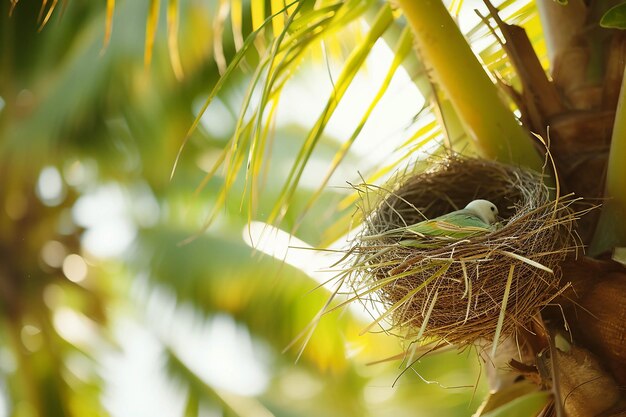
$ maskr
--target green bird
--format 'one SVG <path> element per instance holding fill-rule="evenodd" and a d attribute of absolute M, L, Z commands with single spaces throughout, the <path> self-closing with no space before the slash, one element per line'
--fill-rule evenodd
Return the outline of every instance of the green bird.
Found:
<path fill-rule="evenodd" d="M 416 246 L 429 245 L 420 240 L 430 237 L 440 237 L 456 239 L 461 239 L 490 232 L 495 230 L 496 226 L 498 211 L 497 207 L 489 201 L 481 199 L 477 199 L 472 201 L 462 209 L 432 219 L 428 219 L 418 223 L 405 227 L 388 231 L 382 234 L 386 236 L 391 234 L 406 233 L 415 234 L 419 239 L 401 240 L 400 244 L 406 246 Z"/>

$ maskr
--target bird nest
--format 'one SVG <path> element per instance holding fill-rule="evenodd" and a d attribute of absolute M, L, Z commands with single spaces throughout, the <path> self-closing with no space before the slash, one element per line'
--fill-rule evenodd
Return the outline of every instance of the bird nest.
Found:
<path fill-rule="evenodd" d="M 544 184 L 542 175 L 532 171 L 495 162 L 471 158 L 451 157 L 444 160 L 433 169 L 419 173 L 404 173 L 396 177 L 389 188 L 366 185 L 359 186 L 364 227 L 353 243 L 348 267 L 349 281 L 354 297 L 367 305 L 369 312 L 374 311 L 376 318 L 368 329 L 380 324 L 389 331 L 401 332 L 411 340 L 442 339 L 453 344 L 464 345 L 481 340 L 496 341 L 529 324 L 532 317 L 561 291 L 559 265 L 569 253 L 577 251 L 579 247 L 574 228 L 578 214 L 571 209 L 572 195 L 554 199 L 554 192 Z M 405 245 L 406 239 L 416 239 L 414 234 L 388 232 L 460 209 L 473 199 L 487 199 L 498 207 L 502 219 L 495 231 L 462 239 L 439 237 L 419 237 L 419 245 Z"/>

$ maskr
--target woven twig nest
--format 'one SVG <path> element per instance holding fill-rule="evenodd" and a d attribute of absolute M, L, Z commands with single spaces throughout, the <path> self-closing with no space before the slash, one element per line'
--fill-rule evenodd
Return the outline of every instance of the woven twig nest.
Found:
<path fill-rule="evenodd" d="M 351 285 L 358 299 L 374 308 L 376 319 L 371 325 L 386 323 L 392 331 L 402 330 L 406 338 L 425 340 L 435 338 L 461 345 L 511 335 L 518 326 L 527 326 L 533 316 L 559 293 L 561 273 L 559 265 L 568 254 L 579 247 L 574 230 L 577 214 L 570 207 L 575 198 L 568 196 L 554 200 L 553 193 L 544 183 L 541 175 L 531 171 L 494 162 L 471 158 L 451 157 L 442 161 L 433 169 L 419 173 L 405 173 L 396 177 L 388 187 L 361 186 L 364 229 L 354 240 L 349 268 Z M 486 234 L 463 239 L 430 237 L 426 248 L 402 245 L 403 239 L 415 238 L 386 232 L 445 214 L 464 207 L 468 202 L 478 198 L 490 200 L 498 207 L 502 218 L 500 228 Z"/>

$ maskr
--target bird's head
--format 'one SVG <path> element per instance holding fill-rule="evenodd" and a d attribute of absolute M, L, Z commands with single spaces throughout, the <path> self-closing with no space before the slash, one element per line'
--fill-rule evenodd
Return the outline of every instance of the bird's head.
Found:
<path fill-rule="evenodd" d="M 497 220 L 497 216 L 499 213 L 497 208 L 494 204 L 487 200 L 482 199 L 478 199 L 470 202 L 465 208 L 465 209 L 470 211 L 482 219 L 485 223 L 490 224 L 494 224 Z"/>

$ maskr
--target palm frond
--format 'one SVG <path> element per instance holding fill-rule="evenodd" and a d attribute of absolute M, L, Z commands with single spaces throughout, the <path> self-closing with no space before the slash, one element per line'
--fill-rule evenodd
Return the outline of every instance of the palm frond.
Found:
<path fill-rule="evenodd" d="M 184 77 L 178 44 L 179 10 L 179 0 L 168 0 L 167 16 L 168 36 L 168 47 L 170 58 L 170 62 L 176 78 L 180 81 Z"/>
<path fill-rule="evenodd" d="M 396 71 L 402 64 L 412 49 L 412 40 L 409 29 L 405 29 L 400 37 L 399 41 L 395 48 L 394 58 L 386 75 L 380 87 L 351 136 L 342 144 L 341 148 L 334 157 L 331 166 L 321 182 L 317 190 L 311 197 L 304 208 L 299 215 L 299 219 L 294 228 L 294 231 L 306 215 L 311 207 L 317 200 L 321 194 L 339 165 L 341 163 L 356 140 L 376 106 L 387 90 Z"/>
<path fill-rule="evenodd" d="M 297 187 L 305 166 L 323 132 L 325 127 L 342 97 L 345 93 L 358 70 L 363 64 L 373 45 L 382 35 L 392 21 L 391 9 L 383 9 L 379 15 L 364 41 L 358 46 L 347 60 L 342 72 L 334 85 L 334 91 L 302 147 L 288 176 L 275 208 L 270 215 L 268 221 L 271 223 L 277 220 L 279 222 L 286 212 Z"/>
<path fill-rule="evenodd" d="M 150 0 L 148 13 L 146 23 L 145 45 L 144 60 L 144 65 L 147 71 L 149 67 L 152 60 L 153 47 L 157 29 L 158 25 L 159 14 L 160 4 L 160 0 Z"/>
<path fill-rule="evenodd" d="M 46 11 L 47 0 L 42 0 L 42 4 L 39 18 L 40 24 L 39 30 L 41 31 L 48 22 L 50 19 L 58 3 L 58 0 L 52 0 L 52 2 Z"/>
<path fill-rule="evenodd" d="M 294 2 L 277 11 L 248 37 L 207 100 L 188 136 L 197 125 L 199 119 L 221 87 L 233 74 L 257 36 L 261 33 L 265 26 L 289 12 L 288 17 L 280 34 L 272 43 L 268 52 L 258 65 L 246 94 L 235 131 L 228 147 L 228 152 L 223 159 L 226 172 L 225 184 L 221 195 L 226 195 L 234 183 L 245 160 L 247 158 L 246 179 L 248 198 L 248 211 L 252 213 L 257 204 L 259 189 L 258 179 L 263 169 L 263 157 L 267 152 L 267 144 L 271 142 L 271 132 L 279 94 L 293 74 L 293 70 L 311 49 L 361 15 L 371 3 L 353 0 L 345 3 L 337 2 L 302 13 L 305 2 Z M 279 196 L 278 203 L 270 215 L 271 221 L 279 220 L 287 210 L 308 159 L 315 148 L 334 110 L 374 44 L 392 21 L 391 10 L 385 5 L 380 15 L 379 22 L 373 26 L 374 30 L 353 53 L 336 83 L 335 88 L 316 124 L 301 148 Z M 253 102 L 258 96 L 258 104 Z"/>
<path fill-rule="evenodd" d="M 115 8 L 115 0 L 107 0 L 106 7 L 106 14 L 105 31 L 102 50 L 106 50 L 109 44 L 111 36 L 113 25 L 113 19 Z"/>

